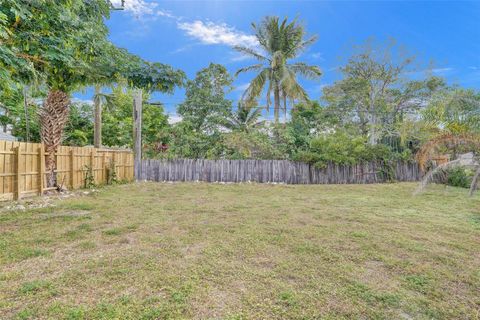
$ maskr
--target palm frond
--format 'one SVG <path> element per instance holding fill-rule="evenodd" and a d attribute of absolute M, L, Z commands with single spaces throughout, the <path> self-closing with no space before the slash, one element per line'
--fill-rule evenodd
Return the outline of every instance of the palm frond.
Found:
<path fill-rule="evenodd" d="M 476 135 L 468 134 L 463 134 L 457 135 L 450 133 L 444 133 L 426 142 L 419 150 L 416 155 L 416 159 L 420 167 L 424 171 L 427 163 L 437 151 L 438 147 L 446 145 L 454 146 L 467 145 L 465 144 L 472 145 L 476 148 L 480 149 L 480 137 Z"/>
<path fill-rule="evenodd" d="M 253 49 L 248 47 L 242 46 L 234 46 L 234 49 L 239 52 L 246 55 L 254 58 L 260 61 L 267 61 L 268 59 L 268 58 L 257 52 Z"/>
<path fill-rule="evenodd" d="M 309 101 L 308 95 L 304 89 L 300 85 L 297 80 L 294 72 L 288 68 L 284 68 L 283 73 L 282 71 L 281 87 L 285 94 L 287 96 L 291 99 L 296 99 L 305 101 Z"/>
<path fill-rule="evenodd" d="M 308 79 L 315 79 L 321 76 L 322 72 L 321 71 L 317 66 L 311 66 L 304 63 L 298 62 L 290 65 L 287 65 L 288 68 L 296 74 L 299 74 L 303 76 Z"/>
<path fill-rule="evenodd" d="M 251 81 L 249 86 L 244 93 L 242 97 L 242 100 L 249 101 L 251 101 L 257 98 L 261 93 L 265 85 L 265 84 L 269 78 L 270 68 L 265 68 Z"/>
<path fill-rule="evenodd" d="M 255 64 L 257 65 L 252 65 L 247 67 L 241 68 L 240 69 L 236 71 L 235 76 L 238 76 L 238 74 L 247 72 L 252 71 L 256 71 L 260 70 L 264 67 L 263 64 Z"/>

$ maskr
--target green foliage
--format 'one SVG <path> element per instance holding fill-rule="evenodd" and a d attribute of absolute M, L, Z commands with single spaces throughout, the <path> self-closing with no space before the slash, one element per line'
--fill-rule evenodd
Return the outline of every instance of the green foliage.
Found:
<path fill-rule="evenodd" d="M 229 74 L 224 66 L 217 64 L 211 64 L 207 67 L 197 72 L 195 79 L 187 81 L 186 90 L 186 98 L 184 102 L 179 105 L 177 111 L 182 116 L 183 120 L 190 123 L 194 130 L 208 134 L 219 130 L 224 123 L 229 114 L 232 107 L 232 102 L 225 98 L 226 93 L 231 90 L 232 78 Z"/>
<path fill-rule="evenodd" d="M 222 142 L 222 133 L 218 131 L 208 134 L 204 132 L 197 130 L 191 122 L 187 121 L 181 121 L 173 126 L 170 132 L 170 137 L 167 157 L 178 158 L 219 158 L 223 153 L 224 146 Z"/>
<path fill-rule="evenodd" d="M 385 145 L 371 145 L 367 143 L 364 137 L 359 137 L 351 136 L 343 132 L 336 132 L 336 133 L 315 138 L 311 141 L 309 150 L 299 152 L 295 157 L 296 160 L 312 163 L 318 166 L 323 166 L 330 162 L 347 165 L 378 160 L 384 160 L 390 158 L 391 154 L 390 150 Z"/>
<path fill-rule="evenodd" d="M 448 169 L 446 173 L 447 179 L 446 183 L 451 186 L 466 188 L 470 188 L 470 187 L 474 173 L 473 171 L 462 167 L 453 167 L 455 168 Z"/>
<path fill-rule="evenodd" d="M 427 107 L 420 113 L 424 122 L 424 127 L 427 132 L 436 132 L 443 130 L 455 134 L 459 134 L 480 132 L 480 94 L 472 90 L 463 89 L 454 87 L 450 88 L 447 87 L 436 93 L 429 102 Z"/>
<path fill-rule="evenodd" d="M 423 107 L 436 90 L 444 86 L 443 81 L 435 77 L 417 81 L 412 81 L 405 76 L 410 71 L 414 71 L 413 64 L 413 58 L 402 54 L 402 50 L 392 41 L 385 44 L 377 45 L 371 40 L 358 48 L 345 66 L 341 68 L 344 78 L 323 89 L 323 99 L 328 105 L 331 112 L 336 114 L 339 126 L 354 130 L 356 134 L 368 137 L 370 145 L 378 143 L 384 135 L 394 133 L 399 135 L 398 124 L 411 113 Z"/>
<path fill-rule="evenodd" d="M 85 165 L 84 168 L 85 177 L 84 178 L 84 188 L 88 188 L 90 189 L 96 187 L 95 180 L 93 169 L 91 166 L 87 165 Z"/>
<path fill-rule="evenodd" d="M 300 62 L 289 63 L 289 60 L 296 58 L 303 51 L 316 40 L 316 36 L 305 39 L 306 33 L 304 27 L 295 20 L 287 24 L 287 18 L 282 21 L 277 17 L 272 17 L 266 16 L 259 25 L 252 23 L 255 34 L 259 44 L 263 51 L 260 53 L 248 47 L 242 46 L 236 46 L 235 49 L 240 52 L 257 60 L 260 63 L 239 69 L 236 74 L 251 71 L 259 72 L 244 93 L 243 100 L 251 103 L 260 96 L 266 86 L 267 107 L 269 107 L 272 93 L 274 97 L 274 107 L 275 121 L 278 123 L 281 102 L 283 102 L 283 108 L 286 115 L 287 103 L 287 99 L 305 101 L 309 100 L 307 93 L 298 82 L 297 75 L 300 75 L 309 79 L 317 79 L 321 74 L 320 69 L 316 66 L 310 66 L 304 63 Z"/>
<path fill-rule="evenodd" d="M 84 146 L 93 144 L 93 118 L 92 120 L 93 106 L 90 104 L 81 102 L 77 102 L 70 105 L 69 120 L 66 126 L 64 134 L 64 144 L 74 146 Z"/>
<path fill-rule="evenodd" d="M 84 1 L 78 0 L 43 1 L 39 0 L 6 0 L 0 6 L 0 10 L 4 15 L 2 20 L 6 30 L 3 36 L 2 53 L 0 60 L 1 69 L 8 70 L 10 78 L 16 81 L 32 82 L 32 80 L 44 80 L 50 88 L 69 92 L 79 85 L 87 83 L 90 75 L 97 73 L 97 69 L 92 69 L 90 62 L 102 54 L 103 47 L 107 42 L 107 28 L 103 19 L 108 18 L 110 9 L 107 1 L 101 0 Z"/>
<path fill-rule="evenodd" d="M 116 170 L 115 168 L 116 166 L 114 161 L 110 161 L 106 166 L 106 172 L 107 178 L 106 180 L 108 185 L 115 184 L 119 181 L 118 180 Z"/>
<path fill-rule="evenodd" d="M 102 115 L 103 127 L 102 125 L 103 144 L 108 146 L 129 147 L 133 147 L 133 118 L 132 114 L 133 92 L 131 89 L 126 89 L 121 86 L 113 87 L 113 91 L 103 109 Z M 158 145 L 168 141 L 168 119 L 164 112 L 163 105 L 151 105 L 144 102 L 143 108 L 142 129 L 142 137 L 145 152 L 149 155 L 153 155 L 157 150 Z M 149 96 L 145 94 L 143 100 L 148 100 Z"/>
<path fill-rule="evenodd" d="M 224 124 L 225 128 L 229 129 L 233 131 L 250 132 L 263 126 L 265 122 L 259 120 L 262 111 L 260 108 L 252 107 L 240 103 L 236 110 L 230 113 L 230 115 L 225 119 Z"/>
<path fill-rule="evenodd" d="M 225 145 L 225 157 L 231 159 L 279 159 L 285 156 L 272 144 L 270 137 L 267 134 L 256 131 L 253 132 L 237 131 L 231 133 L 225 134 L 223 142 Z"/>

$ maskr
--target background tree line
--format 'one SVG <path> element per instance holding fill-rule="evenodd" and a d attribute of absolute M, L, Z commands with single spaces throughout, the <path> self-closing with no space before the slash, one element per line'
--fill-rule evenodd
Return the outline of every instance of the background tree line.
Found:
<path fill-rule="evenodd" d="M 94 144 L 94 120 L 95 108 L 101 115 L 103 146 L 132 147 L 132 95 L 135 88 L 144 88 L 143 147 L 147 157 L 166 158 L 289 159 L 309 162 L 320 166 L 329 161 L 345 164 L 374 160 L 410 159 L 422 143 L 440 134 L 478 133 L 480 129 L 480 95 L 477 91 L 447 84 L 445 80 L 436 76 L 415 77 L 414 58 L 407 55 L 393 42 L 377 45 L 371 40 L 356 48 L 351 56 L 340 69 L 341 79 L 323 88 L 321 96 L 311 99 L 297 77 L 315 79 L 321 76 L 321 69 L 298 61 L 298 57 L 317 37 L 307 35 L 301 23 L 268 17 L 252 27 L 259 44 L 259 51 L 246 47 L 235 47 L 238 51 L 256 59 L 259 63 L 240 69 L 232 76 L 224 66 L 213 63 L 197 72 L 196 77 L 187 81 L 183 72 L 162 64 L 145 61 L 110 43 L 106 38 L 107 32 L 103 19 L 111 13 L 108 1 L 33 1 L 9 0 L 1 4 L 0 22 L 6 31 L 0 34 L 2 44 L 0 52 L 1 74 L 0 101 L 5 112 L 0 121 L 4 128 L 11 126 L 14 135 L 23 140 L 48 142 L 54 139 L 57 146 L 61 136 L 64 144 L 83 146 Z M 162 104 L 148 104 L 150 94 L 156 91 L 170 93 L 178 86 L 185 86 L 185 100 L 176 107 L 181 121 L 171 124 Z M 227 98 L 237 73 L 256 72 L 240 101 L 235 102 Z M 71 92 L 89 86 L 96 86 L 94 104 L 70 100 Z M 71 23 L 59 24 L 54 20 L 67 14 L 75 16 Z M 273 99 L 274 121 L 267 121 L 265 116 Z M 24 41 L 44 36 L 44 41 Z M 71 51 L 58 50 L 62 46 L 70 47 Z M 285 115 L 284 121 L 279 121 L 282 109 Z M 83 22 L 84 10 L 90 14 Z M 52 119 L 61 120 L 49 126 Z"/>

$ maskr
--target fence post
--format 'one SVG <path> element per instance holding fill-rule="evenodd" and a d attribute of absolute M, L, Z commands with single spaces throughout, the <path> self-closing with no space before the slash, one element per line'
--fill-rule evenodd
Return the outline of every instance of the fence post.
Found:
<path fill-rule="evenodd" d="M 95 174 L 95 161 L 96 149 L 92 149 L 90 157 L 91 172 L 92 172 L 93 179 L 93 183 L 96 183 Z"/>
<path fill-rule="evenodd" d="M 73 147 L 70 151 L 70 186 L 73 191 L 74 188 L 74 159 L 75 153 L 74 155 L 74 150 Z"/>
<path fill-rule="evenodd" d="M 102 175 L 103 183 L 107 183 L 108 182 L 107 171 L 106 152 L 102 152 Z"/>
<path fill-rule="evenodd" d="M 14 146 L 15 167 L 15 173 L 14 180 L 15 184 L 14 193 L 14 200 L 18 200 L 21 198 L 20 179 L 21 175 L 20 174 L 20 146 L 16 146 L 15 148 Z"/>
<path fill-rule="evenodd" d="M 114 150 L 112 153 L 112 165 L 113 173 L 118 180 L 117 169 L 116 157 L 116 153 Z"/>
<path fill-rule="evenodd" d="M 42 144 L 38 151 L 39 157 L 38 167 L 39 177 L 39 195 L 43 195 L 43 190 L 45 175 L 45 154 L 43 144 Z"/>

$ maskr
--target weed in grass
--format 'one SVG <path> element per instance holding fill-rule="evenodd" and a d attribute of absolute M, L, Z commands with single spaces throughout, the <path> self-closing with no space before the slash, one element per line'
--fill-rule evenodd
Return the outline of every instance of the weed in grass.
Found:
<path fill-rule="evenodd" d="M 25 320 L 38 318 L 38 316 L 34 310 L 27 308 L 20 311 L 16 314 L 15 318 L 19 320 Z"/>
<path fill-rule="evenodd" d="M 143 311 L 140 317 L 141 320 L 153 320 L 166 318 L 162 316 L 164 312 L 163 311 L 162 309 L 155 307 L 148 307 L 150 308 L 145 308 L 147 309 Z"/>
<path fill-rule="evenodd" d="M 77 307 L 71 307 L 66 310 L 65 314 L 65 318 L 69 320 L 79 320 L 86 319 L 86 312 L 84 308 L 80 306 L 75 306 Z"/>
<path fill-rule="evenodd" d="M 398 305 L 400 301 L 400 297 L 396 294 L 387 292 L 380 292 L 376 291 L 364 284 L 356 282 L 356 283 L 351 284 L 348 288 L 349 293 L 359 298 L 369 304 L 384 304 L 388 306 L 393 307 Z"/>
<path fill-rule="evenodd" d="M 133 225 L 129 225 L 129 226 L 113 228 L 105 230 L 102 232 L 104 235 L 113 236 L 120 235 L 131 232 L 135 231 L 137 228 L 137 226 Z"/>
<path fill-rule="evenodd" d="M 19 291 L 22 295 L 31 295 L 41 293 L 48 293 L 48 295 L 53 296 L 57 295 L 57 291 L 51 282 L 43 280 L 34 280 L 34 281 L 23 283 L 20 288 Z"/>
<path fill-rule="evenodd" d="M 78 202 L 74 202 L 64 203 L 63 206 L 65 209 L 76 210 L 90 211 L 95 209 L 95 205 L 92 204 L 92 203 L 84 201 L 80 202 L 76 201 Z"/>
<path fill-rule="evenodd" d="M 287 306 L 292 306 L 296 305 L 296 300 L 293 292 L 291 291 L 284 291 L 279 294 L 279 298 L 281 302 Z"/>
<path fill-rule="evenodd" d="M 97 247 L 96 243 L 92 241 L 84 241 L 78 244 L 79 249 L 80 248 L 86 250 L 93 249 Z"/>
<path fill-rule="evenodd" d="M 51 253 L 47 250 L 36 248 L 24 248 L 24 247 L 12 252 L 11 253 L 10 258 L 17 261 L 24 260 L 37 257 L 43 256 L 47 256 Z"/>
<path fill-rule="evenodd" d="M 73 240 L 84 238 L 89 232 L 93 231 L 93 229 L 91 225 L 86 223 L 82 223 L 73 229 L 68 231 L 65 235 L 68 239 Z"/>
<path fill-rule="evenodd" d="M 410 275 L 405 277 L 405 280 L 409 288 L 424 294 L 428 292 L 431 281 L 431 280 L 428 276 L 419 274 L 421 275 Z"/>

